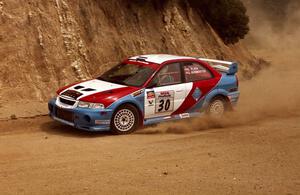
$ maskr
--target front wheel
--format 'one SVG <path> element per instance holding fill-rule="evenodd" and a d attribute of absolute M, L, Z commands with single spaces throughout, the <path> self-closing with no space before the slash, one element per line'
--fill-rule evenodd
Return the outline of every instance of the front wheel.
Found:
<path fill-rule="evenodd" d="M 218 97 L 216 98 L 214 98 L 210 103 L 207 109 L 207 113 L 210 117 L 215 118 L 220 118 L 225 114 L 227 105 L 226 103 L 228 103 L 223 99 L 225 98 Z"/>
<path fill-rule="evenodd" d="M 127 134 L 131 133 L 137 129 L 139 125 L 139 114 L 137 109 L 133 106 L 129 104 L 127 104 L 119 107 L 115 112 L 112 117 L 111 124 L 111 129 L 113 134 L 121 135 L 123 134 Z"/>

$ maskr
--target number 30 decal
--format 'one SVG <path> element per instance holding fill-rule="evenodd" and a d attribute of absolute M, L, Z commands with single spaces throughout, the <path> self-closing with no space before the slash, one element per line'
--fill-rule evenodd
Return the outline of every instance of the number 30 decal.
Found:
<path fill-rule="evenodd" d="M 161 101 L 160 99 L 159 105 L 158 112 L 167 111 L 170 109 L 170 105 L 171 105 L 170 99 L 165 99 L 167 100 L 162 99 Z"/>
<path fill-rule="evenodd" d="M 156 94 L 156 113 L 163 112 L 169 112 L 173 111 L 174 107 L 174 91 L 164 91 Z"/>

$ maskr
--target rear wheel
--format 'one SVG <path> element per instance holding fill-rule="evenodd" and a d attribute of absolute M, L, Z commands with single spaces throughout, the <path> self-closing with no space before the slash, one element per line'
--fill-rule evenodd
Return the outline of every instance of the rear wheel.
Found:
<path fill-rule="evenodd" d="M 138 128 L 139 124 L 139 114 L 137 109 L 133 106 L 129 104 L 126 104 L 121 106 L 114 112 L 111 122 L 111 127 L 112 133 L 119 135 L 132 133 L 134 131 Z"/>
<path fill-rule="evenodd" d="M 220 118 L 225 114 L 227 106 L 227 103 L 225 99 L 221 97 L 217 97 L 213 99 L 210 103 L 207 109 L 207 114 L 212 117 L 215 118 Z"/>

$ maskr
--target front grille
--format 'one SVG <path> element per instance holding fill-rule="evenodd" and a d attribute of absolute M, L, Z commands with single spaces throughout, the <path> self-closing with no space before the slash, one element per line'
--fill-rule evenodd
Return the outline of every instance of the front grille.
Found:
<path fill-rule="evenodd" d="M 72 106 L 75 104 L 75 101 L 65 99 L 60 97 L 59 100 L 61 103 Z"/>
<path fill-rule="evenodd" d="M 58 107 L 56 107 L 56 117 L 70 122 L 73 122 L 74 118 L 73 120 L 73 113 L 70 111 L 63 109 L 62 109 Z"/>
<path fill-rule="evenodd" d="M 68 90 L 64 92 L 60 95 L 64 95 L 65 96 L 70 97 L 76 100 L 76 99 L 82 95 L 83 94 L 79 92 L 74 90 Z"/>

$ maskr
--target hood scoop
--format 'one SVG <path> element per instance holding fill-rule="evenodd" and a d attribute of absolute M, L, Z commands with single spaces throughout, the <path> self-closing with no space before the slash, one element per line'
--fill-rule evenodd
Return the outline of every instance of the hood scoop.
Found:
<path fill-rule="evenodd" d="M 83 86 L 78 86 L 74 87 L 74 89 L 78 90 L 84 88 Z"/>
<path fill-rule="evenodd" d="M 80 90 L 83 91 L 88 92 L 92 91 L 96 91 L 96 89 L 88 88 Z"/>

